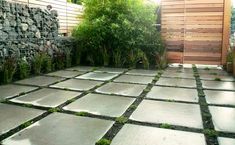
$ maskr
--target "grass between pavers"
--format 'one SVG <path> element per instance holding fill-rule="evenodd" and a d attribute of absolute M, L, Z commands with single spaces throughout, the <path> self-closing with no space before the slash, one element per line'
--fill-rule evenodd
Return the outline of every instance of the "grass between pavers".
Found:
<path fill-rule="evenodd" d="M 199 103 L 202 117 L 204 130 L 201 132 L 205 135 L 207 144 L 210 145 L 216 145 L 220 144 L 218 142 L 216 133 L 212 119 L 212 117 L 209 110 L 208 105 L 206 101 L 205 94 L 203 90 L 202 83 L 200 78 L 200 74 L 199 74 L 197 69 L 195 65 L 193 65 L 193 69 L 195 78 L 197 83 L 197 87 L 199 99 Z M 206 70 L 210 69 L 208 68 L 209 69 L 204 69 Z"/>

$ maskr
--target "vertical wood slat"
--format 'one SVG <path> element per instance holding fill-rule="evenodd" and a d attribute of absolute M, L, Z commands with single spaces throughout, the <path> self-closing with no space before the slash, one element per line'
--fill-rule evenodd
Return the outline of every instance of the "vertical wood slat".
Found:
<path fill-rule="evenodd" d="M 222 51 L 222 64 L 225 65 L 226 63 L 226 59 L 229 46 L 230 29 L 231 21 L 231 1 L 229 0 L 224 0 L 224 13 L 223 28 L 223 36 Z"/>
<path fill-rule="evenodd" d="M 226 54 L 229 43 L 229 28 L 230 12 L 229 10 L 231 5 L 230 0 L 162 0 L 161 7 L 162 5 L 162 36 L 165 41 L 168 50 L 168 54 L 170 62 L 174 62 L 181 63 L 182 61 L 185 63 L 211 64 L 215 64 L 219 65 L 224 63 L 226 59 Z M 177 56 L 178 59 L 172 58 Z M 179 51 L 181 47 L 182 51 Z M 182 57 L 180 60 L 180 56 Z"/>

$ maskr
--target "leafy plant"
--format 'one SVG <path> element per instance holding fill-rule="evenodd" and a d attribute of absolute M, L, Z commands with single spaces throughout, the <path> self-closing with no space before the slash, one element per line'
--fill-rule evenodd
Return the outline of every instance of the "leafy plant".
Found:
<path fill-rule="evenodd" d="M 30 64 L 25 60 L 27 59 L 20 59 L 17 66 L 17 70 L 16 74 L 18 79 L 23 79 L 29 77 L 31 69 Z"/>
<path fill-rule="evenodd" d="M 56 52 L 53 58 L 53 68 L 56 70 L 61 70 L 61 69 L 65 68 L 66 57 L 64 53 L 60 52 Z"/>
<path fill-rule="evenodd" d="M 112 65 L 116 67 L 133 67 L 140 66 L 144 68 L 148 68 L 150 66 L 148 65 L 161 67 L 166 64 L 164 53 L 165 55 L 165 48 L 162 42 L 160 34 L 153 25 L 156 21 L 156 17 L 155 12 L 156 8 L 155 6 L 146 4 L 143 0 L 83 0 L 85 9 L 83 22 L 76 27 L 73 32 L 73 36 L 75 36 L 77 40 L 78 46 L 76 51 L 81 58 L 81 62 L 79 62 L 83 64 L 98 65 Z"/>
<path fill-rule="evenodd" d="M 52 60 L 50 56 L 48 54 L 44 53 L 42 55 L 41 53 L 42 61 L 42 66 L 41 67 L 42 71 L 41 69 L 42 73 L 47 73 L 52 71 Z"/>
<path fill-rule="evenodd" d="M 35 55 L 33 61 L 32 60 L 33 65 L 32 63 L 33 69 L 33 73 L 38 75 L 39 73 L 40 75 L 43 61 L 40 53 L 39 53 Z"/>
<path fill-rule="evenodd" d="M 14 75 L 16 71 L 17 65 L 16 59 L 12 57 L 7 57 L 9 58 L 6 58 L 0 71 L 0 82 L 3 83 L 8 83 L 12 82 L 13 78 Z"/>

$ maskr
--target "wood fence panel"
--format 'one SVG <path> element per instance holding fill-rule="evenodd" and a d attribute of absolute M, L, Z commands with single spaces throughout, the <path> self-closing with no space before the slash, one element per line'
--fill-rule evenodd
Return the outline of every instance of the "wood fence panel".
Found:
<path fill-rule="evenodd" d="M 228 0 L 162 0 L 161 6 L 162 8 L 162 35 L 167 47 L 168 51 L 168 55 L 170 62 L 183 63 L 212 64 L 220 65 L 225 63 L 224 58 L 226 57 L 226 53 L 227 49 L 229 32 L 228 28 L 229 18 L 229 10 L 230 4 L 224 2 Z M 176 57 L 177 59 L 173 58 Z"/>

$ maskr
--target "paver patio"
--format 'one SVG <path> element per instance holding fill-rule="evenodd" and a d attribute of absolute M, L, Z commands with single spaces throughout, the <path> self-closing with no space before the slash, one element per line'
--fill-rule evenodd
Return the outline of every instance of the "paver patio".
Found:
<path fill-rule="evenodd" d="M 213 130 L 219 132 L 219 136 L 212 138 L 220 145 L 235 145 L 235 85 L 234 78 L 219 68 L 213 67 L 209 70 L 199 66 L 197 70 L 199 78 L 190 66 L 172 66 L 163 71 L 163 73 L 159 80 L 154 77 L 159 75 L 158 70 L 153 70 L 131 69 L 77 66 L 72 68 L 47 74 L 43 76 L 40 76 L 18 81 L 12 84 L 0 86 L 0 117 L 0 141 L 4 145 L 81 145 L 93 145 L 102 138 L 111 137 L 112 142 L 111 145 L 205 145 L 212 145 L 208 143 L 211 138 L 205 135 L 203 130 L 208 129 L 208 122 L 214 126 Z M 128 123 L 120 124 L 115 118 L 123 115 L 128 119 Z M 212 118 L 209 120 L 205 120 L 204 112 L 210 112 Z M 222 76 L 220 81 L 214 81 L 215 76 Z M 200 96 L 203 91 L 205 97 Z M 115 122 L 120 125 L 113 125 Z M 205 104 L 208 108 L 202 106 Z"/>

